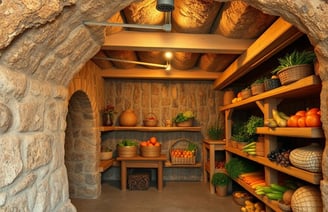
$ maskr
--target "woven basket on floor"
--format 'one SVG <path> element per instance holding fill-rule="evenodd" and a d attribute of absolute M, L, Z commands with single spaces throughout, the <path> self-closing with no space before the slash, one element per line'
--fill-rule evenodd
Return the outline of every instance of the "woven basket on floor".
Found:
<path fill-rule="evenodd" d="M 301 79 L 312 74 L 313 74 L 313 65 L 311 64 L 305 64 L 301 65 L 297 65 L 285 68 L 279 71 L 277 74 L 282 85 L 286 85 Z"/>

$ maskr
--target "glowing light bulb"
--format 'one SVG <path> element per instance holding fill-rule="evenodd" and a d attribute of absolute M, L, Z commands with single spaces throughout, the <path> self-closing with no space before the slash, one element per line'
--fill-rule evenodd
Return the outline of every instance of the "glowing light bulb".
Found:
<path fill-rule="evenodd" d="M 171 60 L 173 56 L 172 52 L 165 52 L 165 54 L 164 55 L 167 60 Z"/>

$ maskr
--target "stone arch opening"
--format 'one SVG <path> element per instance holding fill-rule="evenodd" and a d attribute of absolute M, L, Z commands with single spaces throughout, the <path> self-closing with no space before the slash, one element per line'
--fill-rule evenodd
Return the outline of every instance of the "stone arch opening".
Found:
<path fill-rule="evenodd" d="M 97 198 L 100 194 L 100 176 L 97 169 L 97 139 L 95 133 L 93 132 L 94 122 L 94 118 L 90 100 L 86 94 L 81 91 L 77 91 L 70 98 L 68 106 L 68 111 L 66 119 L 67 125 L 65 133 L 65 163 L 67 171 L 69 186 L 69 195 L 73 198 Z"/>

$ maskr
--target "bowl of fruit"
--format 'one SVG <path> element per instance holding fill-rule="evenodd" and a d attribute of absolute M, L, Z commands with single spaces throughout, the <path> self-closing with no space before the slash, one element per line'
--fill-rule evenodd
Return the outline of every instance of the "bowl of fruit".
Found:
<path fill-rule="evenodd" d="M 158 122 L 158 120 L 155 114 L 153 113 L 148 113 L 148 114 L 143 121 L 144 126 L 149 127 L 153 127 L 157 126 Z"/>
<path fill-rule="evenodd" d="M 233 199 L 235 202 L 236 203 L 241 206 L 245 206 L 245 201 L 249 201 L 253 200 L 253 196 L 247 192 L 243 191 L 235 191 L 234 193 L 233 191 L 232 197 L 233 195 Z"/>

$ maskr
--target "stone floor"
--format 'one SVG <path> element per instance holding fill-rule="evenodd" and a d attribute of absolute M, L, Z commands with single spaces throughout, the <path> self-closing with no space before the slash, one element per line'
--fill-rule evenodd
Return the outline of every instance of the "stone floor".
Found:
<path fill-rule="evenodd" d="M 102 187 L 102 195 L 97 199 L 85 200 L 87 199 L 72 199 L 72 203 L 76 206 L 78 212 L 88 212 L 92 211 L 99 212 L 105 211 L 136 212 L 186 212 L 207 212 L 213 211 L 232 212 L 236 212 L 240 211 L 240 207 L 232 199 L 231 195 L 224 197 L 220 197 L 214 194 L 210 194 L 209 191 L 208 184 L 200 182 L 165 182 L 164 187 L 162 192 L 157 192 L 156 185 L 151 185 L 148 190 L 136 191 L 127 190 L 126 192 L 121 191 L 118 182 L 103 182 Z"/>

